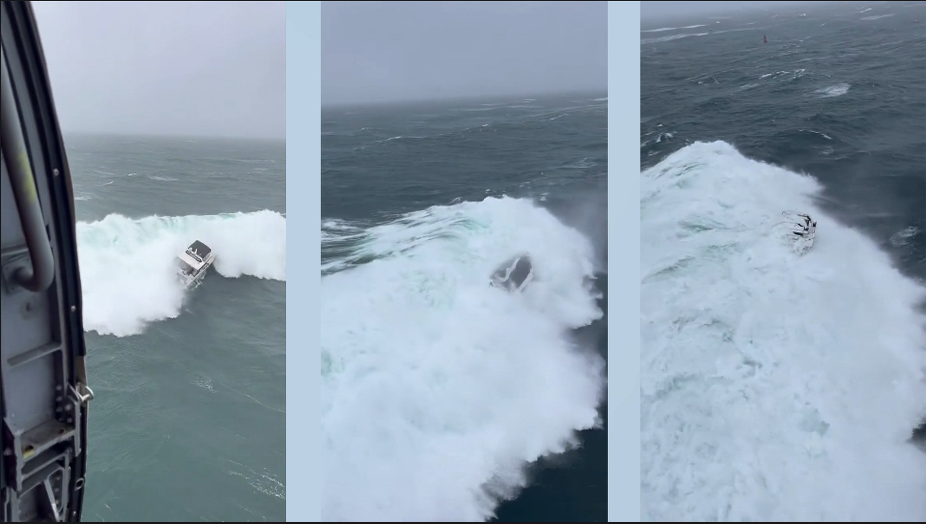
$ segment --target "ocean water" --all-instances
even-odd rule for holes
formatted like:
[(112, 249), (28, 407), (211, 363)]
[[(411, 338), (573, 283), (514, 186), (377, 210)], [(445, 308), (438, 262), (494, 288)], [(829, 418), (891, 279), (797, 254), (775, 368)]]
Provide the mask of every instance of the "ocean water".
[[(286, 275), (285, 142), (75, 135), (65, 137), (76, 201), (79, 260), (82, 280), (89, 380), (95, 395), (89, 414), (90, 433), (84, 521), (279, 521), (285, 519), (285, 279)], [(217, 261), (200, 287), (185, 295), (173, 279), (174, 257), (198, 238), (216, 251)]]
[[(322, 516), (323, 520), (437, 521), (606, 520), (607, 449), (605, 440), (607, 239), (607, 100), (600, 94), (322, 109), (322, 479)], [(523, 294), (513, 295), (488, 285), (489, 275), (504, 261), (523, 252), (531, 255), (537, 279)]]
[[(641, 219), (642, 276), (642, 483), (644, 520), (795, 521), (926, 520), (926, 447), (917, 448), (915, 430), (926, 418), (926, 58), (926, 2), (863, 3), (859, 2), (796, 10), (696, 18), (642, 28)], [(808, 212), (819, 223), (813, 249), (799, 257), (781, 234), (782, 211)]]

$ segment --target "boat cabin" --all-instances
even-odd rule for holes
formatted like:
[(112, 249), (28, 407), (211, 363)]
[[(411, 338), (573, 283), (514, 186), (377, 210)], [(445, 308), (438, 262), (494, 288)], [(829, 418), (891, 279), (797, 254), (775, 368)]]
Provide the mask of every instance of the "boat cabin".
[(178, 265), (180, 270), (183, 275), (188, 276), (194, 275), (204, 269), (212, 250), (202, 242), (196, 240), (188, 247), (184, 253), (177, 256), (179, 260)]

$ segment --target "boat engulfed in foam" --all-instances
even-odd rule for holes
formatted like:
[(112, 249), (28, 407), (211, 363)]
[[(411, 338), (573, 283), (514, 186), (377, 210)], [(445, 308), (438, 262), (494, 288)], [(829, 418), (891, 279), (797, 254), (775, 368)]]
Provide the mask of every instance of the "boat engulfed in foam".
[(534, 278), (534, 273), (532, 263), (527, 255), (520, 255), (508, 261), (497, 269), (493, 274), (491, 278), (491, 285), (513, 292), (519, 292), (524, 290)]
[(181, 282), (186, 289), (191, 289), (199, 285), (207, 272), (217, 258), (210, 248), (200, 241), (196, 239), (183, 253), (178, 256), (178, 265), (177, 272)]
[(787, 221), (790, 228), (790, 234), (788, 235), (792, 242), (794, 251), (799, 254), (803, 254), (809, 251), (814, 245), (817, 222), (807, 214), (801, 213), (794, 213), (786, 211), (781, 214)]

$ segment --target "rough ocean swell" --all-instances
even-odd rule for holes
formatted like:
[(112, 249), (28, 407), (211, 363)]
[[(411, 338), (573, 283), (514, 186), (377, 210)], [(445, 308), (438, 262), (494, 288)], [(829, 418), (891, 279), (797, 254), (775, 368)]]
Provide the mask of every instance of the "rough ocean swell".
[[(597, 408), (603, 393), (603, 361), (597, 354), (574, 348), (569, 331), (601, 317), (589, 279), (593, 274), (593, 248), (585, 237), (528, 200), (502, 197), (435, 207), (403, 215), (379, 226), (365, 227), (332, 220), (323, 224), (323, 251), (340, 253), (325, 265), (322, 287), (322, 414), (324, 477), (323, 515), (329, 520), (438, 521), (482, 521), (492, 516), (499, 501), (509, 497), (525, 484), (524, 465), (571, 446), (575, 432), (598, 424)], [(500, 262), (521, 252), (531, 252), (538, 280), (522, 295), (513, 295), (488, 285), (488, 277)]]
[(245, 275), (285, 282), (286, 267), (285, 260), (286, 219), (281, 213), (266, 211), (205, 216), (128, 218), (118, 214), (111, 214), (99, 221), (79, 223), (77, 229), (83, 291), (85, 329), (104, 335), (126, 336), (140, 334), (150, 322), (173, 318), (181, 313), (185, 294), (175, 274), (175, 259), (193, 239), (200, 239), (219, 253), (214, 268), (222, 277), (235, 278)]
[[(285, 520), (286, 324), (286, 141), (195, 137), (67, 134), (65, 138), (76, 203), (76, 229), (89, 381), (95, 393), (89, 424), (90, 457), (83, 519), (97, 522), (202, 521), (225, 522)], [(209, 245), (217, 259), (200, 287), (185, 293), (176, 277), (177, 257), (196, 239)]]
[[(924, 286), (901, 273), (871, 239), (829, 217), (813, 203), (822, 187), (812, 178), (746, 158), (725, 142), (693, 143), (642, 173), (642, 344), (647, 350), (642, 356), (643, 520), (800, 521), (864, 520), (921, 521), (926, 512), (926, 455), (909, 443), (911, 432), (926, 415), (926, 325), (917, 308), (926, 297)], [(818, 218), (819, 235), (813, 250), (797, 258), (773, 231), (782, 210), (797, 207)]]

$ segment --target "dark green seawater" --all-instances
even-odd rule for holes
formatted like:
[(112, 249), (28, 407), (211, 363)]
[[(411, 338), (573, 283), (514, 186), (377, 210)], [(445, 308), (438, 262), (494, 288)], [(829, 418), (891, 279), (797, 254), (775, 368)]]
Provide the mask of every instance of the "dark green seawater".
[[(322, 346), (323, 520), (470, 521), (605, 521), (607, 504), (606, 383), (607, 329), (607, 100), (604, 93), (362, 107), (325, 107), (322, 113)], [(511, 294), (488, 285), (489, 276), (500, 264), (521, 253), (532, 259), (536, 278), (522, 294)]]
[[(96, 397), (90, 408), (89, 468), (83, 519), (90, 521), (280, 521), (285, 519), (285, 238), (285, 142), (143, 137), (110, 137), (77, 135), (66, 137), (78, 215), (78, 245), (83, 293), (89, 380)], [(185, 295), (173, 280), (173, 258), (197, 238), (214, 249), (218, 260), (200, 287)]]
[[(926, 380), (926, 37), (926, 2), (902, 2), (837, 2), (654, 21), (641, 27), (642, 297), (642, 432), (643, 520), (798, 521), (926, 521)], [(784, 211), (809, 213), (818, 223), (814, 248), (800, 256), (791, 251)]]

